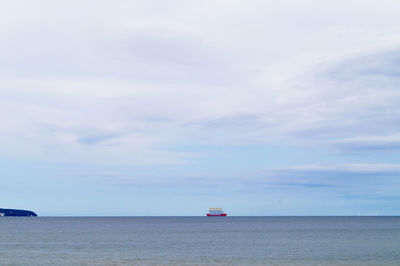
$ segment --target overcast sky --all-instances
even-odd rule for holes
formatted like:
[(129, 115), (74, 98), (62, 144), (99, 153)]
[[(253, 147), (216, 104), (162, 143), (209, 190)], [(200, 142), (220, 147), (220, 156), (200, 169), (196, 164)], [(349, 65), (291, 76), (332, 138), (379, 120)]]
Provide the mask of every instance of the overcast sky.
[(0, 207), (31, 209), (42, 215), (204, 215), (208, 207), (223, 207), (230, 215), (400, 215), (400, 183), (400, 2), (394, 0), (278, 1), (173, 1), (27, 1), (3, 1), (0, 13)]

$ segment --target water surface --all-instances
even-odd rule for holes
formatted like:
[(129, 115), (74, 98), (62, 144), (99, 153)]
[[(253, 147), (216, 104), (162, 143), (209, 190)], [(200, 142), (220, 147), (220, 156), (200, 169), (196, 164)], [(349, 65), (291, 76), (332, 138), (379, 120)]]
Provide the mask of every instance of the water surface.
[(182, 265), (365, 265), (400, 265), (400, 217), (98, 217), (94, 218), (84, 217), (56, 218), (46, 217), (0, 217), (0, 265)]

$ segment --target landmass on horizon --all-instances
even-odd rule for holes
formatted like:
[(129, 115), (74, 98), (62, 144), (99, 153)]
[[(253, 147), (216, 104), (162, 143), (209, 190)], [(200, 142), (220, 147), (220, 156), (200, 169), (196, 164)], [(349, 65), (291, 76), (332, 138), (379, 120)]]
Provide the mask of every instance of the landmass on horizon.
[(6, 209), (0, 208), (0, 217), (9, 216), (24, 216), (35, 217), (38, 215), (34, 212), (29, 210), (9, 209)]

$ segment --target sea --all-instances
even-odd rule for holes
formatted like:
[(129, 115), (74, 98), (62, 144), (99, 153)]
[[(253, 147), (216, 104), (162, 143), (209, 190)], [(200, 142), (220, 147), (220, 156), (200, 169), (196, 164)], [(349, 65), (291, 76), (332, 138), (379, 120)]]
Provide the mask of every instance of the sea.
[(226, 217), (0, 217), (0, 265), (400, 265), (400, 217), (231, 217)]

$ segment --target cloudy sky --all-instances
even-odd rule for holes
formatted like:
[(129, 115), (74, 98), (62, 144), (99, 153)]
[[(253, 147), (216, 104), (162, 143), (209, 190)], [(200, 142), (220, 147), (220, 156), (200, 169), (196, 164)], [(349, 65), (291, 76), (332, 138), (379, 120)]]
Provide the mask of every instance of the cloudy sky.
[(208, 207), (223, 207), (232, 215), (400, 215), (400, 51), (400, 2), (394, 0), (278, 1), (237, 1), (233, 0), (193, 1), (99, 1), (21, 1), (2, 2), (0, 19), (0, 207), (31, 209), (42, 215), (204, 215)]

